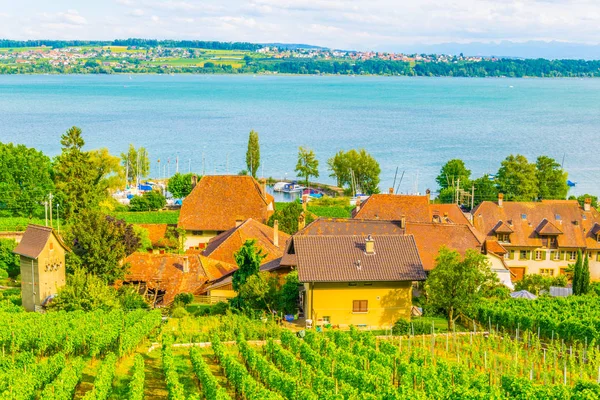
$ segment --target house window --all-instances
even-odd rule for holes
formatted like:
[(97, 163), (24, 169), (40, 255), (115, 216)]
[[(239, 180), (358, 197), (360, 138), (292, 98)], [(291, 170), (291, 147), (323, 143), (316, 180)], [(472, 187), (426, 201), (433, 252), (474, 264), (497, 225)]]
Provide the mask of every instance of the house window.
[(525, 260), (529, 259), (529, 251), (527, 250), (521, 250), (520, 253), (519, 259), (521, 260)]
[(596, 237), (597, 242), (600, 242), (600, 234), (597, 234)]
[(577, 254), (577, 252), (575, 251), (569, 251), (567, 252), (568, 258), (571, 262), (572, 261), (576, 260)]
[(370, 283), (365, 283), (362, 285), (367, 286), (372, 286), (372, 283), (368, 282)]
[(498, 241), (502, 243), (510, 243), (510, 234), (500, 233), (502, 234), (498, 234)]
[(368, 311), (368, 300), (353, 300), (353, 313), (367, 313)]
[(510, 252), (506, 252), (504, 255), (504, 259), (509, 259), (511, 258), (511, 254)]
[(554, 274), (554, 269), (550, 268), (541, 268), (540, 271), (540, 275), (548, 277), (552, 277)]
[(324, 323), (330, 323), (330, 316), (323, 316), (322, 319)]
[(349, 281), (348, 286), (353, 286), (351, 287), (356, 286), (357, 286), (357, 283), (355, 282), (350, 282)]
[(551, 259), (555, 261), (559, 261), (561, 259), (559, 251), (551, 251)]
[(525, 214), (521, 214), (521, 218), (524, 220), (528, 219), (527, 218), (527, 215)]
[(536, 250), (535, 253), (535, 260), (539, 261), (543, 259), (542, 256), (542, 251), (538, 250)]
[(557, 238), (556, 237), (552, 237), (544, 236), (546, 237), (542, 237), (542, 246), (548, 248), (557, 248), (558, 244)]

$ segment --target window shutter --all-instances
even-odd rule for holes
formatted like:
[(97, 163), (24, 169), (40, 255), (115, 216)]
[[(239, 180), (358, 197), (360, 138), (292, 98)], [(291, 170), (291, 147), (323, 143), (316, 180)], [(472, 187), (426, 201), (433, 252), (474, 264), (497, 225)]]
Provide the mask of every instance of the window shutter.
[(564, 251), (560, 251), (560, 260), (565, 260), (565, 256), (566, 252)]
[(548, 259), (547, 258), (547, 253), (546, 251), (542, 251), (542, 255), (541, 259), (544, 260)]

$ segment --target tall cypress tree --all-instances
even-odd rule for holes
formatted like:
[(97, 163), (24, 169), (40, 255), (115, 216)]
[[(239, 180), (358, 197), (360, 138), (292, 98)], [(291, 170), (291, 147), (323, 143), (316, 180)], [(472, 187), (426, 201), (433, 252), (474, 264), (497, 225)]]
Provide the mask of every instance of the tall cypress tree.
[(582, 253), (579, 249), (573, 271), (572, 287), (574, 295), (580, 295), (582, 286), (582, 274), (583, 270), (582, 259)]
[(257, 172), (260, 165), (260, 150), (258, 133), (253, 130), (251, 130), (249, 134), (248, 147), (246, 155), (246, 162), (247, 168), (251, 176), (256, 177)]
[(589, 258), (587, 254), (588, 253), (586, 253), (582, 269), (582, 276), (580, 286), (580, 290), (581, 290), (580, 294), (585, 294), (589, 293), (590, 279)]

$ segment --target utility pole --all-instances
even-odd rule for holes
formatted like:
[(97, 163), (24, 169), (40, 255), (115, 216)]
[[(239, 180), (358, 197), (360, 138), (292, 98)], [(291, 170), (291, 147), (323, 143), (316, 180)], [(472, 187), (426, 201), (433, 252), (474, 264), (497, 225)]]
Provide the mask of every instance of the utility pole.
[(45, 211), (45, 225), (47, 228), (48, 224), (48, 202), (46, 201), (44, 201)]
[(52, 202), (53, 196), (51, 192), (49, 195), (49, 202), (50, 218), (50, 225), (52, 228)]
[(57, 226), (57, 231), (60, 235), (60, 221), (58, 209), (60, 204), (56, 203), (56, 210)]
[(457, 181), (456, 198), (456, 203), (457, 205), (459, 204), (459, 200), (460, 184), (460, 178), (458, 178)]
[(471, 211), (473, 210), (474, 206), (474, 184), (472, 185), (471, 202)]

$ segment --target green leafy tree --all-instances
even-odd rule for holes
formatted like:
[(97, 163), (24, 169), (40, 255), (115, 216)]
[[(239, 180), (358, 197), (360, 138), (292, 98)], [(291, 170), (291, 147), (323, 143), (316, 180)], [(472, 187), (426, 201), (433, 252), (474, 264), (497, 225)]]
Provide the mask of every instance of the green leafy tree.
[(119, 300), (117, 290), (113, 287), (108, 285), (101, 278), (89, 273), (84, 270), (79, 269), (72, 275), (68, 276), (66, 285), (59, 289), (57, 296), (50, 303), (48, 308), (52, 311), (76, 311), (80, 310), (85, 311), (91, 311), (100, 309), (106, 311), (121, 308), (121, 303)]
[(57, 199), (60, 204), (66, 218), (68, 219), (86, 209), (95, 209), (106, 194), (102, 189), (97, 186), (98, 180), (97, 171), (91, 159), (90, 153), (83, 151), (84, 142), (81, 129), (77, 127), (72, 127), (61, 137), (62, 153), (57, 157), (54, 168), (55, 176), (54, 180), (57, 191)]
[(522, 155), (509, 155), (502, 163), (497, 175), (497, 182), (499, 191), (504, 194), (506, 200), (511, 201), (533, 201), (537, 199), (539, 195), (539, 189), (536, 169), (536, 165), (528, 162), (527, 158)]
[(156, 211), (161, 209), (165, 207), (166, 203), (166, 199), (160, 192), (153, 190), (142, 193), (142, 196), (137, 196), (133, 197), (130, 201), (130, 207), (129, 205), (131, 211)]
[(487, 258), (478, 251), (468, 249), (463, 259), (458, 252), (442, 247), (437, 255), (435, 267), (426, 281), (427, 302), (431, 307), (445, 310), (448, 320), (448, 330), (452, 329), (456, 320), (461, 313), (468, 314), (475, 307), (489, 288), (498, 285), (498, 278), (491, 270)]
[(148, 153), (144, 147), (140, 147), (136, 149), (134, 145), (130, 143), (128, 153), (121, 153), (121, 158), (123, 165), (126, 169), (127, 178), (129, 182), (135, 182), (137, 177), (144, 178), (148, 176), (150, 172), (150, 161)]
[(250, 276), (258, 274), (263, 260), (267, 254), (263, 254), (262, 250), (256, 247), (256, 240), (247, 240), (238, 251), (234, 254), (234, 258), (238, 267), (238, 268), (234, 273), (232, 277), (232, 284), (233, 290), (239, 293), (241, 286), (247, 281)]
[(572, 287), (574, 295), (580, 295), (584, 293), (582, 293), (583, 285), (583, 259), (581, 250), (578, 250), (576, 261), (574, 265), (570, 265), (572, 272)]
[(175, 198), (183, 198), (189, 195), (193, 189), (192, 185), (193, 173), (183, 174), (177, 173), (171, 177), (168, 182), (167, 189)]
[(97, 150), (93, 150), (89, 152), (91, 165), (94, 169), (94, 173), (95, 177), (94, 182), (98, 187), (99, 191), (115, 190), (123, 187), (125, 182), (125, 170), (121, 163), (120, 158), (109, 153), (108, 149), (104, 148)]
[(579, 196), (575, 196), (573, 195), (569, 196), (569, 200), (577, 200), (582, 208), (584, 207), (585, 199), (589, 198), (591, 201), (591, 206), (595, 208), (599, 207), (598, 206), (598, 197), (593, 195), (588, 194), (584, 194)]
[(544, 156), (537, 157), (536, 166), (536, 175), (539, 187), (539, 191), (538, 195), (539, 199), (566, 199), (568, 191), (567, 178), (567, 173), (562, 168), (560, 164), (550, 157)]
[(474, 207), (484, 201), (496, 201), (498, 197), (498, 190), (495, 183), (491, 180), (490, 180), (488, 174), (476, 179), (471, 183), (474, 187)]
[(43, 203), (47, 198), (48, 194), (54, 190), (54, 185), (52, 177), (52, 167), (50, 159), (41, 152), (23, 145), (4, 144), (0, 142), (0, 216), (23, 216), (30, 217), (43, 215), (44, 209)]
[(314, 151), (303, 147), (299, 147), (298, 157), (297, 164), (295, 170), (298, 174), (300, 176), (305, 178), (305, 185), (308, 186), (309, 184), (309, 178), (312, 177), (319, 178), (319, 169), (318, 171), (319, 162), (316, 158)]
[(285, 281), (280, 291), (278, 304), (279, 310), (285, 314), (295, 314), (298, 310), (298, 302), (299, 292), (298, 288), (300, 284), (298, 276), (298, 272), (295, 270), (289, 273), (285, 278)]
[(515, 283), (515, 290), (519, 291), (526, 290), (538, 296), (541, 291), (549, 291), (551, 286), (558, 287), (566, 287), (567, 283), (567, 277), (564, 275), (560, 275), (556, 277), (547, 277), (537, 274), (525, 274), (522, 279)]
[(80, 263), (86, 272), (92, 273), (108, 283), (123, 278), (128, 267), (122, 260), (140, 248), (140, 238), (136, 235), (132, 225), (111, 216), (106, 216), (99, 212), (91, 210), (86, 210), (81, 212), (68, 233), (67, 237), (74, 253), (79, 259)]
[(278, 287), (277, 278), (266, 271), (260, 271), (256, 274), (249, 276), (246, 282), (241, 285), (238, 295), (242, 299), (245, 306), (254, 309), (262, 309), (266, 308), (271, 314), (277, 299)]
[(589, 258), (587, 252), (586, 254), (583, 263), (582, 267), (581, 280), (580, 286), (581, 294), (586, 294), (589, 292), (590, 288), (590, 277)]
[(250, 173), (250, 175), (256, 178), (258, 169), (260, 165), (260, 149), (258, 133), (253, 130), (251, 130), (249, 134), (248, 145), (246, 155), (246, 162), (247, 168)]
[[(300, 216), (303, 212), (303, 208), (299, 203), (295, 202), (291, 202), (287, 204), (281, 209), (276, 210), (266, 223), (273, 228), (274, 225), (274, 221), (277, 220), (279, 224), (279, 229), (284, 232), (291, 235), (295, 234), (298, 230), (299, 224), (299, 220)], [(307, 217), (306, 224), (310, 223)]]
[(19, 256), (13, 253), (13, 251), (17, 245), (16, 241), (12, 239), (0, 239), (0, 269), (6, 271), (9, 276), (14, 277), (20, 274), (20, 260)]
[(369, 194), (378, 193), (379, 189), (380, 176), (381, 170), (378, 162), (364, 149), (357, 151), (353, 149), (346, 152), (340, 151), (327, 161), (329, 168), (332, 172), (330, 176), (336, 178), (338, 187), (352, 187), (352, 175), (358, 190), (363, 193)]
[(464, 160), (456, 159), (452, 159), (442, 166), (440, 173), (436, 178), (436, 181), (441, 189), (451, 188), (455, 188), (459, 182), (461, 188), (466, 188), (470, 186), (470, 181), (471, 171), (465, 167)]

